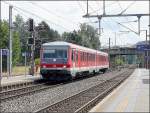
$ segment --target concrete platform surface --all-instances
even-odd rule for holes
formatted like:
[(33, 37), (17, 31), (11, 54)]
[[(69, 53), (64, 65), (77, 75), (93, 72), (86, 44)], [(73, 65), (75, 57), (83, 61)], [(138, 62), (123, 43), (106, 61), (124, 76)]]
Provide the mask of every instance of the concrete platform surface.
[(90, 112), (150, 112), (149, 109), (149, 79), (150, 75), (149, 70), (145, 69), (135, 69), (135, 70), (132, 75), (117, 88), (92, 109), (91, 108)]
[(36, 80), (41, 79), (41, 76), (39, 75), (31, 76), (33, 75), (22, 75), (18, 76), (14, 76), (6, 77), (2, 77), (1, 82), (1, 86), (3, 86), (13, 84), (26, 82), (30, 82)]

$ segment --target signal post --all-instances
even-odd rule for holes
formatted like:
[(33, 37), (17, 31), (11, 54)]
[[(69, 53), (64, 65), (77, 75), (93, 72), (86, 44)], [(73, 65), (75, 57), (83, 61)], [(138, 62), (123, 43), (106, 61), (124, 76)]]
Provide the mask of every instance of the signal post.
[(29, 27), (28, 31), (29, 30), (30, 31), (31, 35), (32, 36), (28, 39), (28, 43), (31, 47), (31, 63), (30, 74), (33, 75), (34, 75), (34, 69), (35, 65), (34, 60), (34, 54), (35, 46), (35, 42), (34, 29), (34, 23), (33, 19), (29, 19), (29, 25), (28, 23)]

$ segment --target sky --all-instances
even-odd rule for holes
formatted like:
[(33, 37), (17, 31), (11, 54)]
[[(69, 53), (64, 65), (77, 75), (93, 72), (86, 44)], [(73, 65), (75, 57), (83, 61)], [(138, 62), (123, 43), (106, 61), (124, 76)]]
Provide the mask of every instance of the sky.
[[(15, 15), (19, 14), (23, 17), (25, 21), (29, 18), (33, 18), (35, 22), (36, 25), (42, 21), (44, 20), (45, 21), (49, 24), (50, 28), (57, 30), (61, 35), (64, 31), (68, 32), (79, 29), (80, 24), (85, 22), (86, 23), (92, 25), (96, 30), (98, 27), (98, 23), (93, 23), (99, 19), (95, 18), (83, 18), (83, 15), (85, 15), (87, 10), (86, 5), (86, 1), (2, 1), (1, 6), (2, 7), (1, 11), (2, 19), (6, 19), (7, 20), (9, 16), (9, 4), (13, 5), (13, 22), (15, 19)], [(137, 17), (123, 17), (119, 18), (119, 17), (114, 18), (110, 17), (112, 18), (102, 18), (101, 25), (103, 29), (100, 39), (102, 46), (108, 46), (108, 41), (110, 37), (111, 41), (111, 46), (115, 45), (115, 32), (116, 34), (116, 45), (129, 45), (137, 43), (138, 41), (142, 41), (145, 40), (145, 31), (142, 31), (140, 36), (139, 36), (132, 32), (119, 32), (122, 31), (130, 31), (118, 24), (118, 22), (126, 26), (136, 32), (138, 31), (138, 23), (133, 21), (137, 21)], [(149, 12), (149, 8), (148, 1), (106, 1), (105, 4), (106, 9), (105, 10), (106, 14), (120, 14), (124, 10), (123, 14), (148, 14)], [(103, 5), (102, 1), (90, 1), (89, 4), (89, 13), (90, 15), (94, 15), (103, 14)], [(144, 16), (146, 17), (141, 17), (141, 30), (148, 30), (149, 18), (149, 17)]]

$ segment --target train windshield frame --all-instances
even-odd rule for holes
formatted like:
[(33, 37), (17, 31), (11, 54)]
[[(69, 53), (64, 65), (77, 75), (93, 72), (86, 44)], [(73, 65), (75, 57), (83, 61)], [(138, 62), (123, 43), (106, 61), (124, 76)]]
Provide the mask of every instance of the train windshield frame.
[(54, 59), (52, 58), (61, 59), (67, 59), (68, 57), (68, 53), (67, 49), (44, 49), (43, 52), (42, 58), (45, 59)]

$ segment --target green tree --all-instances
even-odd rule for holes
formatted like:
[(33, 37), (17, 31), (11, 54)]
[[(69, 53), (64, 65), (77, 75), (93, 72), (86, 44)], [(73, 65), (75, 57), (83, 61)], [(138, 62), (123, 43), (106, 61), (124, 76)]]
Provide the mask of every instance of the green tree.
[(15, 31), (14, 33), (13, 31), (13, 45), (12, 43), (13, 52), (12, 57), (14, 67), (17, 63), (19, 63), (21, 52), (20, 42), (19, 37), (19, 33)]
[(3, 20), (0, 24), (0, 49), (4, 49), (8, 48), (8, 41), (9, 31), (9, 27), (7, 21)]
[(50, 42), (58, 40), (61, 40), (61, 37), (59, 33), (57, 32), (59, 31), (54, 30), (51, 28), (49, 26), (45, 21), (43, 21), (39, 23), (37, 27), (36, 25), (36, 34), (37, 32), (36, 38), (36, 40), (35, 44), (36, 42), (35, 47), (35, 58), (39, 58), (40, 56), (40, 52), (41, 44), (43, 43)]
[(117, 66), (121, 66), (121, 65), (125, 64), (123, 60), (123, 57), (120, 56), (115, 58), (115, 63)]
[(24, 21), (22, 17), (21, 15), (20, 17), (19, 13), (16, 17), (15, 15), (15, 21), (13, 22), (14, 28), (14, 30), (18, 32), (20, 43), (21, 41), (20, 45), (21, 43), (21, 51), (24, 52), (27, 50), (27, 40), (30, 34), (27, 30), (27, 27), (24, 25), (27, 25), (27, 22)]
[(74, 30), (73, 32), (65, 32), (62, 34), (62, 38), (64, 41), (76, 44), (81, 45), (82, 41), (81, 43), (82, 40), (82, 37), (79, 35), (77, 34), (79, 33)]
[(96, 29), (95, 30), (92, 26), (84, 24), (81, 24), (80, 26), (80, 30), (76, 31), (75, 30), (72, 32), (64, 32), (62, 35), (62, 39), (65, 41), (77, 44), (83, 46), (95, 49), (99, 49), (100, 45), (99, 37), (98, 37)]
[(84, 23), (85, 24), (81, 24), (80, 26), (80, 30), (78, 32), (79, 36), (83, 37), (82, 38), (82, 45), (87, 47), (95, 49), (99, 49), (100, 44), (99, 37), (98, 37), (96, 29), (93, 29), (95, 28), (91, 26)]
[[(0, 49), (4, 49), (8, 48), (8, 39), (9, 29), (7, 21), (3, 20), (2, 22), (1, 20), (0, 27)], [(3, 57), (3, 64), (2, 62), (3, 67), (3, 71), (6, 71), (7, 67), (7, 62), (6, 64), (7, 60), (7, 57)]]
[[(9, 48), (9, 26), (7, 21), (3, 20), (1, 23), (0, 30), (0, 49), (4, 49)], [(13, 34), (12, 39), (13, 43), (12, 44), (12, 51), (13, 55), (12, 53), (12, 59), (13, 65), (16, 65), (19, 61), (21, 46), (20, 48), (20, 43), (19, 36), (18, 32), (14, 31), (12, 34)], [(6, 62), (6, 60), (4, 64), (8, 64)]]
[[(13, 30), (19, 33), (17, 34), (19, 37), (20, 45), (21, 49), (21, 53), (25, 52), (26, 51), (28, 51), (29, 47), (28, 49), (27, 41), (30, 34), (27, 29), (27, 22), (25, 22), (23, 18), (22, 19), (22, 15), (21, 17), (19, 14), (15, 16), (15, 21), (13, 22), (14, 28)], [(18, 59), (20, 63), (24, 63), (24, 56), (23, 58), (22, 54), (19, 54), (19, 59)]]
[(36, 28), (36, 29), (38, 36), (39, 39), (43, 41), (41, 42), (49, 42), (57, 40), (60, 40), (61, 38), (59, 33), (57, 32), (59, 31), (54, 30), (51, 28), (49, 26), (45, 21), (41, 21), (43, 22), (40, 22)]

